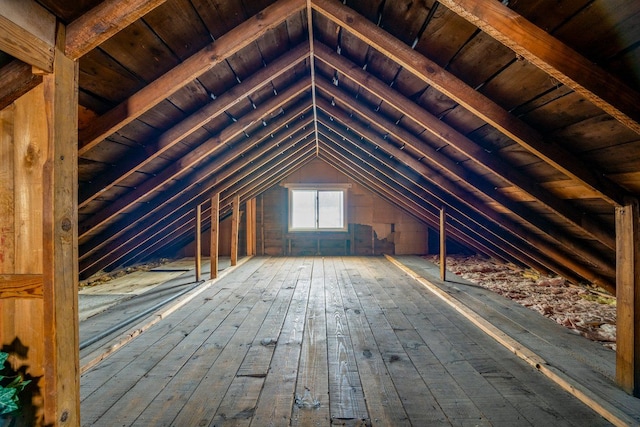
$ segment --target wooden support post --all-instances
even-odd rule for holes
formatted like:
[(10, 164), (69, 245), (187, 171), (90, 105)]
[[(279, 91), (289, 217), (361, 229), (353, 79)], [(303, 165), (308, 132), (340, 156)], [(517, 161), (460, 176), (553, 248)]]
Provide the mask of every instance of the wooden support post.
[(238, 255), (238, 234), (240, 217), (240, 196), (236, 195), (234, 198), (232, 208), (233, 208), (232, 213), (231, 236), (231, 252), (230, 256), (231, 260), (231, 266), (237, 265)]
[(201, 280), (201, 275), (202, 271), (201, 264), (201, 255), (202, 251), (201, 234), (202, 232), (201, 227), (201, 205), (197, 205), (195, 211), (195, 281), (197, 282)]
[(252, 256), (256, 254), (256, 199), (252, 198), (246, 202), (246, 252), (247, 256)]
[(442, 281), (446, 281), (446, 218), (446, 210), (444, 206), (440, 209), (440, 277)]
[(617, 329), (616, 372), (616, 378), (619, 385), (627, 392), (640, 398), (640, 222), (640, 205), (637, 199), (633, 199), (623, 206), (616, 208), (616, 239), (617, 243), (616, 262)]
[(211, 200), (211, 223), (210, 232), (211, 234), (210, 243), (211, 280), (217, 278), (218, 270), (219, 237), (219, 214), (220, 194), (216, 193)]

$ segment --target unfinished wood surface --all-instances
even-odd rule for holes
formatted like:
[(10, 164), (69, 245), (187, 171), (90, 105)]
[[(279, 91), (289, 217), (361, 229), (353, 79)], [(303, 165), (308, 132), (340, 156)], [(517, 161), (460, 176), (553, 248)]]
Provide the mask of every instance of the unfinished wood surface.
[(505, 5), (488, 1), (444, 0), (443, 4), (528, 60), (555, 78), (573, 89), (636, 132), (640, 132), (640, 112), (637, 101), (640, 95), (615, 76), (611, 75), (566, 45), (522, 17)]
[(446, 208), (442, 207), (440, 210), (440, 231), (439, 235), (440, 261), (440, 279), (444, 281), (446, 280), (446, 265), (447, 247), (446, 243), (447, 235), (446, 231), (447, 219)]
[(210, 270), (210, 279), (216, 278), (218, 274), (219, 246), (219, 225), (220, 193), (217, 191), (211, 199), (210, 216), (210, 261), (211, 265)]
[(311, 258), (253, 258), (164, 321), (158, 324), (82, 376), (83, 425), (280, 425), (482, 425), (607, 425), (606, 421), (547, 380), (426, 291), (383, 258), (315, 257)]
[(0, 299), (7, 298), (42, 298), (43, 294), (43, 276), (40, 274), (0, 274)]
[(42, 82), (42, 76), (34, 74), (30, 65), (18, 60), (15, 60), (0, 68), (0, 110), (5, 108), (17, 99)]
[(238, 256), (239, 232), (240, 220), (240, 197), (238, 193), (234, 198), (232, 207), (231, 232), (231, 248), (230, 250), (231, 266), (235, 266), (237, 264)]
[(619, 385), (626, 391), (640, 398), (640, 231), (638, 227), (640, 220), (640, 206), (637, 199), (632, 199), (626, 206), (616, 208), (616, 230), (618, 246), (617, 257), (617, 285), (616, 289), (617, 303), (617, 339), (616, 378)]
[(63, 426), (77, 426), (80, 420), (78, 334), (78, 232), (77, 199), (78, 177), (77, 147), (78, 99), (78, 63), (64, 56), (65, 28), (59, 25), (56, 37), (56, 47), (53, 73), (44, 76), (43, 80), (45, 109), (42, 113), (46, 118), (47, 128), (47, 160), (44, 166), (44, 205), (42, 215), (43, 225), (44, 320), (40, 340), (44, 341), (46, 386), (44, 391), (45, 403), (45, 423)]
[(285, 20), (288, 16), (302, 8), (303, 4), (302, 0), (285, 0), (276, 3), (264, 10), (260, 14), (236, 27), (216, 41), (181, 63), (169, 72), (165, 74), (95, 121), (87, 128), (83, 130), (79, 136), (82, 150), (90, 146), (94, 146), (109, 135), (128, 124), (189, 82), (201, 75), (240, 50), (254, 42), (262, 35)]
[(202, 208), (200, 204), (198, 204), (195, 209), (195, 275), (196, 281), (200, 281), (202, 273), (202, 236)]
[(44, 8), (34, 0), (24, 0), (22, 1), (4, 1), (0, 10), (0, 32), (2, 36), (0, 40), (0, 50), (36, 68), (48, 73), (53, 72), (54, 51), (56, 32), (56, 17)]
[(129, 0), (125, 1), (117, 0), (109, 0), (101, 3), (69, 24), (67, 28), (67, 37), (65, 49), (65, 54), (70, 58), (76, 60), (127, 26), (166, 1), (167, 0)]

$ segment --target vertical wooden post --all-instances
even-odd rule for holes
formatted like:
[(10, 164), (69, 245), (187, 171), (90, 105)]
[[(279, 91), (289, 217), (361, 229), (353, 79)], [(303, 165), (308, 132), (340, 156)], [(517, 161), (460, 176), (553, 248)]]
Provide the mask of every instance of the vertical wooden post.
[(236, 195), (234, 198), (233, 203), (231, 231), (231, 266), (237, 265), (238, 255), (238, 237), (240, 208), (240, 196)]
[(246, 250), (247, 256), (252, 256), (256, 254), (256, 199), (252, 198), (246, 202)]
[(615, 213), (616, 231), (616, 285), (617, 307), (617, 332), (616, 369), (616, 378), (619, 385), (627, 392), (640, 398), (640, 233), (639, 214), (640, 206), (637, 199), (632, 199), (624, 206), (616, 207)]
[(195, 281), (197, 282), (201, 280), (202, 267), (201, 258), (202, 249), (201, 238), (201, 232), (202, 234), (201, 225), (201, 205), (197, 205), (195, 209)]
[(219, 237), (219, 206), (220, 194), (216, 193), (211, 200), (211, 210), (210, 245), (211, 279), (217, 278), (218, 270)]
[[(44, 309), (43, 336), (45, 356), (45, 388), (44, 393), (45, 425), (70, 426), (80, 425), (79, 382), (79, 337), (78, 308), (77, 181), (77, 121), (78, 89), (78, 63), (64, 56), (65, 35), (63, 25), (58, 26), (54, 63), (54, 73), (43, 76), (48, 145), (44, 167), (43, 249)], [(33, 321), (32, 326), (37, 327), (37, 323)]]
[(440, 209), (440, 277), (442, 281), (446, 281), (446, 256), (447, 252), (446, 247), (446, 210), (444, 206)]

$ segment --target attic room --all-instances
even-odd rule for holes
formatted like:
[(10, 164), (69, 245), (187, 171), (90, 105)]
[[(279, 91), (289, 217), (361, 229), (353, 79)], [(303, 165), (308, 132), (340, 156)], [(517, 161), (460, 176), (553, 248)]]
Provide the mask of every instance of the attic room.
[[(0, 385), (16, 408), (0, 416), (7, 425), (67, 426), (94, 425), (640, 425), (640, 1), (619, 0), (0, 0), (0, 360), (8, 356)], [(602, 296), (615, 303), (615, 347), (609, 349), (461, 277), (450, 263), (454, 254), (561, 282), (563, 287)], [(154, 266), (127, 279), (132, 292), (149, 295), (148, 310), (134, 297), (97, 316), (83, 316), (82, 302), (103, 285), (82, 288), (91, 278), (144, 265)], [(107, 316), (127, 324), (111, 336)], [(165, 277), (163, 284), (144, 287), (148, 276)], [(31, 382), (17, 389), (7, 384), (17, 377)]]

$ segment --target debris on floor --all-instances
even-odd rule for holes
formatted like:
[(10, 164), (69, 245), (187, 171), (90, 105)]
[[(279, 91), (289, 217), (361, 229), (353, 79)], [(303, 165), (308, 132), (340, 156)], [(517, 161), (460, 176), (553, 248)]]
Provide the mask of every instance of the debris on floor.
[[(447, 256), (447, 269), (457, 275), (473, 283), (511, 299), (594, 341), (602, 342), (605, 346), (616, 350), (616, 298), (602, 290), (571, 284), (561, 277), (546, 277), (530, 269), (521, 269), (511, 264), (503, 264), (498, 261), (477, 256)], [(439, 255), (426, 257), (429, 261), (439, 264)]]
[(79, 288), (89, 287), (98, 285), (137, 271), (147, 271), (170, 262), (171, 260), (163, 258), (161, 260), (120, 268), (109, 272), (101, 271), (97, 272), (88, 278), (79, 282)]

